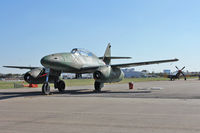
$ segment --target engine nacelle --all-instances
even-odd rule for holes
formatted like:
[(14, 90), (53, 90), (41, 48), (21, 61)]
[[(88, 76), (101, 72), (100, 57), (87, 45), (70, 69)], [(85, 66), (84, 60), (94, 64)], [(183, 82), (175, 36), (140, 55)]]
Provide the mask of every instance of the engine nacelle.
[(124, 77), (124, 73), (118, 68), (111, 68), (111, 66), (107, 66), (103, 67), (100, 67), (97, 71), (93, 73), (93, 78), (98, 82), (108, 83), (117, 82), (121, 81)]
[[(46, 76), (47, 74), (45, 72), (45, 68), (38, 68), (34, 69), (25, 73), (24, 78), (24, 80), (30, 84), (43, 84), (46, 80)], [(49, 75), (49, 82), (55, 83), (53, 82), (56, 81), (58, 78), (58, 76), (54, 75)]]

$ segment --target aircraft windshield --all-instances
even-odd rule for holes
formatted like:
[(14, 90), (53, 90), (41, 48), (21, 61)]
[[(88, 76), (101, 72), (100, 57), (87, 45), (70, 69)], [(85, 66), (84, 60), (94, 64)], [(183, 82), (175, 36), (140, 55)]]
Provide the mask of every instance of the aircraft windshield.
[(71, 53), (74, 54), (88, 56), (96, 56), (94, 54), (88, 51), (83, 49), (78, 49), (76, 48), (72, 50)]

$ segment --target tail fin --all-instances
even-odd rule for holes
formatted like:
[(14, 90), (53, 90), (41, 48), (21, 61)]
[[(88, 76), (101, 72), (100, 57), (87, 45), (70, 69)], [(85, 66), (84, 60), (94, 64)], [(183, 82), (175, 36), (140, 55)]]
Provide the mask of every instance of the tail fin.
[(111, 55), (111, 46), (109, 42), (106, 49), (106, 50), (104, 54), (103, 61), (107, 64), (105, 65), (110, 65), (111, 61), (111, 57), (110, 59)]
[(110, 65), (111, 63), (111, 59), (129, 59), (132, 57), (117, 57), (119, 56), (115, 57), (112, 57), (111, 54), (111, 47), (110, 42), (107, 46), (106, 50), (103, 57), (99, 57), (99, 59), (101, 59), (107, 64), (105, 65)]

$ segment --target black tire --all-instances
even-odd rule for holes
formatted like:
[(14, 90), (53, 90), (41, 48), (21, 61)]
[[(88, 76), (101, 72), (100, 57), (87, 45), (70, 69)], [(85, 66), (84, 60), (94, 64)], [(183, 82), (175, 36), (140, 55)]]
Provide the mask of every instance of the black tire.
[(101, 92), (101, 88), (103, 87), (103, 83), (99, 82), (95, 82), (94, 85), (95, 90), (93, 91), (97, 92)]
[(58, 87), (58, 82), (56, 82), (58, 81), (54, 82), (54, 89), (57, 89)]
[(58, 87), (57, 85), (59, 92), (64, 92), (65, 90), (65, 82), (61, 80), (58, 82)]
[(45, 95), (49, 95), (50, 93), (50, 87), (48, 83), (44, 83), (42, 87), (42, 93)]

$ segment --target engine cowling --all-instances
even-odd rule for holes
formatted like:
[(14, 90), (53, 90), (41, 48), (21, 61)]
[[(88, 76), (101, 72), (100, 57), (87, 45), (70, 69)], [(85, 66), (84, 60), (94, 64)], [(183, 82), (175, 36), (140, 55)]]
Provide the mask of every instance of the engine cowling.
[(25, 72), (24, 79), (24, 80), (30, 84), (39, 84), (44, 82), (45, 80), (45, 76), (46, 78), (44, 68), (37, 68), (35, 69), (34, 69), (30, 71), (29, 70), (26, 74)]
[(98, 69), (98, 70), (93, 73), (93, 78), (98, 82), (108, 83), (117, 82), (121, 81), (124, 77), (124, 73), (118, 68), (112, 68), (109, 66), (104, 66), (106, 67), (102, 67)]
[[(38, 68), (34, 69), (25, 73), (24, 78), (24, 80), (30, 84), (43, 84), (46, 80), (46, 76), (47, 74), (45, 72), (45, 68)], [(51, 72), (51, 75), (49, 75), (49, 82), (55, 83), (53, 82), (55, 81), (60, 77), (56, 75), (58, 74), (54, 72)]]

